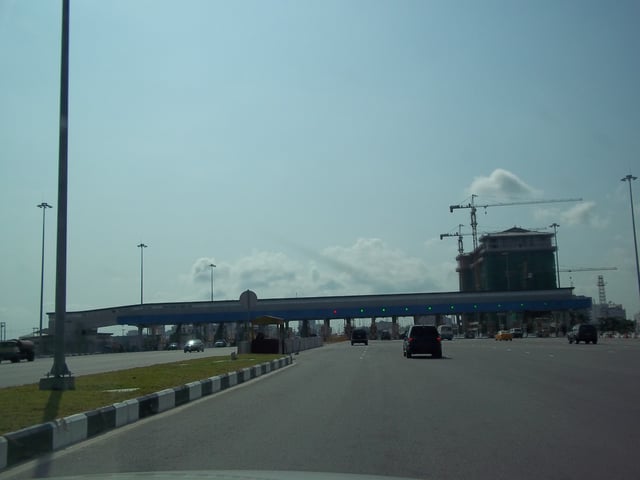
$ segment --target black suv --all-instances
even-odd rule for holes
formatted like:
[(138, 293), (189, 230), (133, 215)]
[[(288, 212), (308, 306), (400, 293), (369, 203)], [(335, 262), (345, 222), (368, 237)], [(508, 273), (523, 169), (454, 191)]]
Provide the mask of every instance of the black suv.
[(582, 341), (586, 343), (592, 342), (593, 344), (597, 344), (598, 338), (598, 333), (596, 328), (594, 325), (586, 324), (578, 324), (573, 326), (571, 330), (568, 332), (567, 337), (570, 344), (574, 342), (577, 344)]
[(362, 329), (356, 329), (352, 331), (351, 339), (351, 343), (352, 347), (355, 343), (363, 343), (368, 346), (368, 338), (366, 330)]
[(433, 358), (442, 358), (441, 337), (435, 326), (419, 325), (415, 325), (410, 327), (403, 342), (403, 356), (410, 358), (416, 354), (431, 354)]

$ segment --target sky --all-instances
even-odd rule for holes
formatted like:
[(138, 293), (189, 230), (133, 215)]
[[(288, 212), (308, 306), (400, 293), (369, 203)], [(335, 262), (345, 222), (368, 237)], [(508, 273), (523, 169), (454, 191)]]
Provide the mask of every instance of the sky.
[[(561, 286), (574, 286), (576, 294), (598, 298), (597, 275), (605, 276), (607, 300), (625, 307), (629, 319), (640, 310), (628, 183), (619, 180), (628, 174), (640, 175), (640, 2), (575, 0), (375, 1), (70, 0), (67, 309), (71, 311), (135, 304), (140, 301), (141, 249), (136, 246), (144, 242), (144, 303), (210, 300), (212, 269), (215, 300), (236, 300), (245, 289), (255, 290), (258, 298), (457, 291), (456, 239), (439, 234), (471, 231), (468, 208), (449, 212), (449, 205), (469, 203), (473, 194), (478, 205), (577, 198), (583, 201), (479, 208), (478, 231), (482, 234), (512, 228), (543, 229), (556, 222), (560, 268), (614, 267), (618, 270), (561, 273)], [(53, 205), (45, 216), (44, 310), (54, 311), (59, 114), (61, 2), (50, 0), (0, 0), (0, 217), (3, 260), (0, 272), (0, 322), (5, 322), (7, 339), (31, 333), (39, 321), (43, 202)], [(640, 209), (640, 181), (633, 182), (636, 218)], [(472, 237), (463, 236), (465, 251), (471, 251)]]

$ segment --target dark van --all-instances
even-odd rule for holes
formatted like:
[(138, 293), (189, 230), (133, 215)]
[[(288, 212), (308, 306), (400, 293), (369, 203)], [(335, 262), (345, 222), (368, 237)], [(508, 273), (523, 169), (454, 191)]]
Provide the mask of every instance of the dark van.
[(366, 330), (362, 329), (356, 329), (352, 331), (351, 339), (351, 343), (352, 347), (355, 343), (363, 343), (368, 346), (368, 338)]
[(410, 359), (413, 355), (420, 354), (429, 354), (434, 358), (442, 358), (442, 353), (441, 338), (440, 334), (435, 326), (419, 325), (411, 326), (403, 342), (403, 356)]
[(586, 343), (592, 342), (593, 344), (597, 344), (598, 338), (598, 334), (597, 330), (595, 326), (590, 324), (578, 324), (573, 326), (571, 330), (568, 332), (567, 337), (570, 344), (575, 343), (577, 344), (583, 341)]

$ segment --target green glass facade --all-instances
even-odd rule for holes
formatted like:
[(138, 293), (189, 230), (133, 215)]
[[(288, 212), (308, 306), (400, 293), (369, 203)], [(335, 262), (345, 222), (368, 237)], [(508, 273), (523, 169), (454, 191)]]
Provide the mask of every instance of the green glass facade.
[(555, 247), (552, 242), (553, 234), (549, 233), (529, 231), (515, 227), (503, 232), (485, 235), (480, 238), (480, 245), (474, 252), (457, 256), (460, 292), (474, 291), (548, 290), (557, 288), (555, 257)]

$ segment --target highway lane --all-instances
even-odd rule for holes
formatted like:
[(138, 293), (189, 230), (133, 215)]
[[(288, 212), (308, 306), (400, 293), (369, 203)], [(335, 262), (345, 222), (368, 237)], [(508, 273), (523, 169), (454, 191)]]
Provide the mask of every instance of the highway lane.
[[(152, 365), (180, 361), (184, 359), (199, 358), (203, 356), (226, 356), (237, 349), (233, 347), (225, 347), (223, 348), (209, 348), (202, 352), (185, 353), (181, 350), (167, 351), (156, 351), (70, 356), (66, 356), (66, 364), (72, 374), (76, 376)], [(23, 361), (15, 364), (7, 361), (0, 363), (0, 388), (26, 384), (36, 383), (50, 371), (53, 364), (53, 358), (46, 357), (44, 358), (37, 358), (32, 362)]]
[(640, 439), (640, 387), (637, 380), (640, 355), (640, 342), (609, 340), (597, 345), (569, 345), (560, 339), (524, 339), (506, 343), (489, 340), (460, 340), (444, 343), (445, 360), (401, 357), (401, 342), (370, 342), (369, 347), (340, 344), (301, 353), (292, 367), (268, 377), (113, 432), (0, 475), (0, 479), (115, 472), (161, 470), (228, 469), (296, 470), (377, 474), (440, 479), (510, 479), (637, 478), (636, 449)]

